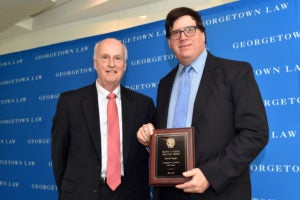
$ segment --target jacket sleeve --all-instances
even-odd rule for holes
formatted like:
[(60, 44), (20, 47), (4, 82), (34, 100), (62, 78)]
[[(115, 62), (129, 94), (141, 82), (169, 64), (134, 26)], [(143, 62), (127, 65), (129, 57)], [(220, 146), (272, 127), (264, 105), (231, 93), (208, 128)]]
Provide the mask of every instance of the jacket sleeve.
[(225, 78), (230, 92), (231, 104), (223, 104), (228, 106), (228, 110), (232, 110), (232, 126), (232, 130), (226, 132), (226, 130), (220, 132), (220, 138), (216, 138), (216, 140), (224, 137), (230, 138), (224, 149), (201, 167), (201, 169), (204, 173), (214, 189), (214, 190), (218, 192), (231, 183), (247, 170), (249, 170), (249, 165), (258, 155), (268, 142), (269, 130), (265, 109), (262, 100), (260, 92), (254, 77), (251, 65), (248, 63), (242, 62), (238, 62), (233, 69), (234, 72)]
[(55, 179), (58, 189), (59, 193), (60, 191), (62, 182), (66, 166), (67, 159), (68, 155), (69, 139), (69, 130), (68, 115), (66, 107), (66, 103), (64, 99), (64, 95), (62, 94), (59, 99), (57, 105), (57, 109), (53, 119), (53, 122), (51, 132), (51, 156)]

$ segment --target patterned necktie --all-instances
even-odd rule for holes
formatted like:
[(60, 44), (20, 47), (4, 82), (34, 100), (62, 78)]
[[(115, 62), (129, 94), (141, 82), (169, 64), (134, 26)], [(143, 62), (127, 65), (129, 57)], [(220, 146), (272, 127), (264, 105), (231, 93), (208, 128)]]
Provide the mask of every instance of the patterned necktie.
[(174, 114), (173, 127), (173, 128), (177, 128), (186, 127), (186, 123), (188, 106), (190, 92), (190, 88), (191, 82), (189, 71), (190, 72), (192, 67), (190, 66), (186, 67), (182, 70), (182, 71), (180, 79), (180, 83), (178, 93), (175, 110)]
[(119, 123), (117, 107), (115, 97), (116, 99), (116, 95), (112, 93), (111, 93), (106, 97), (108, 98), (107, 113), (107, 125), (108, 129), (107, 144), (107, 183), (108, 185), (113, 191), (120, 185), (121, 181), (121, 177), (120, 154), (120, 142)]

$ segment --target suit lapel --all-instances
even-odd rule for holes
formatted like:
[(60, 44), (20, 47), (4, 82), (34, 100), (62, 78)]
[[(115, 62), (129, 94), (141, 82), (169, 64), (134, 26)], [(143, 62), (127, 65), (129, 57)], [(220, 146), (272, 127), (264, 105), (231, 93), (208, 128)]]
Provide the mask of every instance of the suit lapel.
[(159, 89), (162, 91), (159, 91), (160, 96), (159, 99), (161, 105), (159, 105), (159, 109), (160, 109), (159, 113), (157, 113), (158, 117), (158, 121), (157, 122), (158, 128), (166, 128), (167, 126), (167, 122), (169, 106), (173, 85), (178, 68), (178, 64), (177, 67), (174, 68), (165, 79), (166, 80), (164, 84), (162, 84), (163, 86), (163, 88)]
[(215, 81), (215, 75), (214, 75), (216, 67), (217, 67), (216, 62), (213, 61), (214, 57), (209, 53), (208, 54), (205, 65), (204, 70), (199, 87), (197, 93), (194, 105), (192, 122), (192, 126), (198, 123), (199, 117), (201, 117), (201, 113), (203, 113), (204, 109), (205, 106), (209, 98), (209, 96), (212, 91), (213, 82)]
[(135, 116), (135, 113), (132, 112), (136, 109), (134, 109), (134, 103), (131, 102), (133, 101), (132, 99), (129, 95), (126, 88), (125, 88), (121, 86), (121, 94), (122, 114), (122, 118), (123, 122), (122, 122), (123, 142), (123, 158), (124, 166), (128, 157), (129, 147), (131, 138), (133, 138), (129, 135), (131, 132), (132, 126), (129, 124), (132, 124), (132, 122), (128, 120), (133, 120), (133, 116)]
[[(194, 105), (192, 121), (192, 126), (197, 123), (204, 109), (208, 99), (209, 95), (212, 90), (212, 87), (215, 80), (215, 71), (217, 66), (215, 61), (214, 60), (214, 56), (208, 52), (208, 55), (205, 64), (204, 70), (199, 87), (197, 93)], [(163, 98), (160, 97), (161, 104), (160, 108), (161, 112), (157, 113), (159, 115), (158, 119), (158, 128), (166, 128), (167, 124), (168, 108), (169, 108), (170, 96), (172, 91), (173, 85), (177, 70), (178, 70), (178, 66), (177, 65), (170, 73), (166, 78), (167, 81), (163, 84), (163, 87), (160, 92), (163, 96)]]
[(98, 155), (100, 159), (101, 157), (101, 145), (99, 117), (99, 112), (98, 103), (97, 92), (95, 84), (94, 84), (89, 87), (88, 86), (86, 92), (82, 97), (81, 103), (84, 115), (89, 131), (93, 145), (94, 145)]

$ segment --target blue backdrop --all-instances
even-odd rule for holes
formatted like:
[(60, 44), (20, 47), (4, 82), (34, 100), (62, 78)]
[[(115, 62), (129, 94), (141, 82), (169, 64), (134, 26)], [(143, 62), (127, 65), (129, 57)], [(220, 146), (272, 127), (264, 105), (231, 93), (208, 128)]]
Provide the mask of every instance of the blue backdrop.
[[(4, 200), (22, 199), (51, 200), (57, 198), (57, 189), (54, 182), (50, 152), (51, 141), (50, 132), (52, 120), (59, 94), (64, 91), (84, 86), (95, 81), (96, 74), (93, 68), (93, 47), (96, 42), (107, 37), (115, 37), (121, 40), (128, 48), (129, 56), (126, 75), (121, 83), (127, 87), (150, 96), (155, 100), (158, 81), (177, 64), (177, 60), (169, 48), (165, 37), (164, 20), (153, 23), (115, 32), (8, 54), (0, 56), (0, 191), (0, 198)], [(264, 150), (250, 166), (253, 186), (253, 200), (298, 200), (300, 196), (300, 161), (299, 157), (300, 147), (299, 134), (300, 126), (300, 5), (299, 0), (267, 0), (263, 1), (253, 0), (233, 3), (201, 11), (204, 23), (207, 30), (207, 47), (214, 55), (232, 59), (248, 61), (253, 65), (254, 74), (259, 85), (267, 112), (270, 129), (270, 142)]]

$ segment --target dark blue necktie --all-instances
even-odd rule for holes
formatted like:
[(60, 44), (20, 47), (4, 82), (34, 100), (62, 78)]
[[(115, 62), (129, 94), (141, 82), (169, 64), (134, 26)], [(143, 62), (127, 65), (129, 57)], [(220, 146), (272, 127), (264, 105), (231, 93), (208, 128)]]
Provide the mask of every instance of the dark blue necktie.
[(182, 70), (180, 78), (180, 83), (178, 93), (175, 110), (174, 114), (173, 127), (174, 128), (186, 127), (186, 123), (188, 106), (190, 91), (191, 82), (190, 73), (192, 66), (187, 66), (189, 67), (186, 67)]

